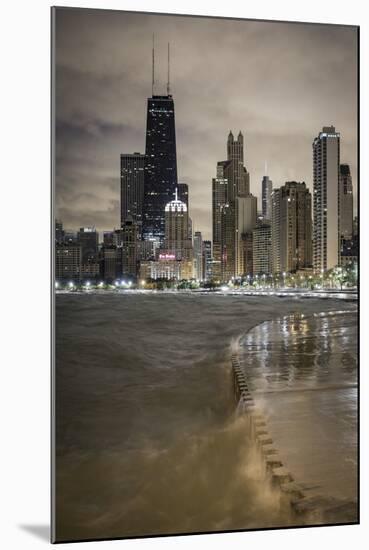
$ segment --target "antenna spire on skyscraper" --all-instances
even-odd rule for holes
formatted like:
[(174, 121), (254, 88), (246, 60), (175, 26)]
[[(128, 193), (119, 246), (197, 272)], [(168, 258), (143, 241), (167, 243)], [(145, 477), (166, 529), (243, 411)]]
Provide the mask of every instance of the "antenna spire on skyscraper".
[(170, 93), (170, 45), (168, 41), (168, 67), (167, 90), (167, 94), (169, 97)]
[(154, 39), (154, 34), (153, 32), (152, 39), (152, 97), (154, 94), (155, 74), (155, 55), (154, 46), (155, 48)]
[(265, 177), (267, 174), (267, 167), (268, 169), (267, 165), (267, 161), (265, 161), (265, 168), (264, 173)]

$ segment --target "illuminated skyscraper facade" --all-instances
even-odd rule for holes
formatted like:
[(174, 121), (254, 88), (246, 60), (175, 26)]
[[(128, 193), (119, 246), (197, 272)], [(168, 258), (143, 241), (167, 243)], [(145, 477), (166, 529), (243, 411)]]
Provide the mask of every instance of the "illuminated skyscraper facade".
[(137, 237), (138, 239), (137, 230), (137, 226), (132, 217), (128, 217), (123, 224), (121, 230), (121, 240), (122, 262), (122, 277), (127, 278), (132, 281), (136, 280), (137, 274)]
[(313, 173), (314, 195), (313, 204), (314, 208), (313, 219), (313, 265), (316, 272), (333, 268), (339, 264), (340, 248), (339, 221), (339, 177), (340, 155), (340, 135), (333, 126), (323, 128), (313, 143)]
[(225, 176), (225, 169), (227, 165), (227, 161), (217, 163), (217, 171), (216, 178), (213, 178), (212, 183), (212, 224), (213, 246), (213, 277), (216, 281), (221, 279), (221, 259), (222, 237), (222, 213), (227, 201), (228, 180)]
[(237, 237), (237, 277), (241, 277), (250, 273), (250, 257), (249, 253), (250, 249), (250, 235), (257, 224), (257, 198), (251, 194), (237, 197), (237, 229), (236, 233)]
[(178, 183), (177, 190), (178, 195), (178, 199), (185, 203), (186, 204), (188, 211), (189, 209), (189, 191), (188, 184), (184, 183)]
[(121, 154), (121, 228), (128, 219), (136, 224), (138, 237), (140, 240), (142, 232), (142, 215), (144, 188), (144, 184), (145, 162), (146, 156), (139, 153)]
[(305, 182), (298, 182), (292, 181), (273, 191), (272, 234), (272, 269), (274, 273), (287, 272), (295, 272), (300, 269), (310, 268), (312, 265), (312, 206), (311, 193), (307, 188)]
[(226, 282), (238, 275), (238, 199), (249, 195), (250, 180), (248, 171), (244, 165), (244, 139), (240, 131), (236, 140), (230, 131), (227, 141), (227, 161), (217, 162), (217, 174), (213, 181), (213, 199), (212, 203), (213, 227), (213, 277)]
[(272, 182), (269, 177), (265, 175), (262, 179), (262, 209), (263, 219), (270, 221), (272, 216)]
[(252, 236), (253, 260), (253, 275), (268, 275), (271, 271), (271, 226), (268, 224), (262, 224), (253, 229)]
[(204, 240), (203, 243), (203, 277), (205, 281), (209, 281), (211, 280), (213, 275), (212, 268), (212, 244), (210, 240)]
[(165, 207), (165, 236), (164, 247), (167, 254), (173, 254), (176, 260), (182, 260), (187, 256), (185, 251), (189, 248), (188, 227), (188, 212), (187, 205), (182, 201), (178, 199), (178, 195), (176, 190), (174, 199), (167, 203)]
[(339, 194), (340, 230), (340, 237), (344, 239), (351, 239), (353, 235), (353, 198), (352, 179), (349, 164), (341, 164), (340, 167)]

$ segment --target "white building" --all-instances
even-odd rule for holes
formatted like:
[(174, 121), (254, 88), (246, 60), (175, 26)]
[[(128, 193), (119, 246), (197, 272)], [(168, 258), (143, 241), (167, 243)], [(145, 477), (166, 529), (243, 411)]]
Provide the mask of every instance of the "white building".
[(340, 155), (340, 135), (333, 126), (323, 128), (318, 137), (313, 140), (313, 175), (314, 193), (313, 204), (314, 208), (313, 221), (313, 264), (315, 272), (330, 269), (339, 264), (340, 247), (339, 226), (339, 177)]

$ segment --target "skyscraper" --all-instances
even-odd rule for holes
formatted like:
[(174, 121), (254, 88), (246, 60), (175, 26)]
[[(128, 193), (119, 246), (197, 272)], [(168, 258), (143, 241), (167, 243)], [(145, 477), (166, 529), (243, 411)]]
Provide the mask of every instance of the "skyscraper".
[(272, 268), (274, 273), (285, 272), (292, 272), (312, 266), (312, 208), (311, 193), (307, 188), (305, 182), (296, 182), (292, 181), (273, 191), (272, 238)]
[(121, 160), (121, 227), (129, 219), (135, 223), (137, 227), (138, 238), (140, 238), (142, 233), (142, 214), (144, 185), (145, 163), (146, 156), (136, 152), (132, 154), (122, 154), (120, 158)]
[(270, 221), (272, 216), (272, 182), (266, 174), (262, 179), (262, 212), (264, 220)]
[(195, 231), (194, 238), (193, 242), (194, 242), (193, 246), (194, 254), (194, 276), (197, 280), (202, 281), (203, 279), (203, 244), (202, 235), (200, 231)]
[(135, 280), (137, 276), (137, 224), (134, 222), (133, 217), (128, 216), (122, 225), (121, 232), (121, 247), (122, 259), (121, 263), (122, 269), (122, 277), (126, 277), (130, 280)]
[(313, 141), (313, 172), (314, 194), (313, 235), (313, 265), (316, 272), (332, 268), (339, 264), (340, 245), (339, 228), (339, 176), (340, 154), (340, 135), (333, 126), (325, 127)]
[(177, 189), (175, 192), (175, 198), (166, 204), (165, 209), (165, 238), (164, 247), (166, 253), (174, 255), (176, 260), (188, 259), (188, 250), (190, 246), (188, 234), (188, 212), (187, 205), (182, 201), (178, 199)]
[(217, 164), (217, 173), (216, 178), (213, 178), (212, 183), (212, 224), (213, 246), (213, 277), (217, 280), (221, 280), (221, 240), (222, 234), (221, 230), (222, 222), (222, 211), (227, 201), (227, 189), (228, 181), (224, 176), (224, 166), (228, 163), (225, 161)]
[(95, 227), (82, 227), (79, 231), (77, 237), (81, 250), (81, 266), (80, 273), (81, 279), (85, 279), (96, 278), (99, 273), (98, 246), (98, 233)]
[(271, 231), (271, 253), (272, 273), (283, 273), (281, 266), (281, 254), (280, 256), (281, 249), (280, 242), (281, 238), (280, 234), (281, 228), (281, 208), (280, 204), (281, 200), (281, 194), (280, 189), (274, 189), (272, 192), (272, 208)]
[(242, 195), (249, 194), (249, 185), (250, 187), (249, 174), (244, 165), (244, 138), (240, 130), (236, 141), (234, 138), (232, 131), (230, 131), (227, 141), (227, 160), (230, 161), (230, 170), (228, 171), (229, 187), (229, 192), (228, 197), (229, 201), (235, 200), (238, 195)]
[(228, 202), (222, 206), (221, 211), (221, 280), (227, 282), (235, 277), (237, 261), (236, 256), (236, 205), (235, 200), (231, 202)]
[(269, 274), (271, 271), (271, 226), (268, 224), (262, 224), (253, 229), (252, 235), (253, 257), (253, 274), (256, 275)]
[(189, 215), (188, 220), (188, 236), (191, 241), (192, 241), (193, 235), (193, 225), (192, 220)]
[(257, 198), (251, 194), (243, 196), (239, 196), (237, 200), (237, 230), (236, 228), (237, 236), (237, 276), (239, 277), (250, 272), (246, 269), (245, 260), (246, 258), (245, 253), (249, 243), (249, 239), (246, 239), (245, 235), (251, 233), (257, 223)]
[(341, 164), (340, 167), (339, 194), (339, 206), (340, 232), (340, 237), (344, 239), (351, 239), (353, 234), (353, 200), (352, 179), (350, 171), (350, 166), (347, 164)]
[(242, 234), (239, 242), (239, 246), (238, 259), (240, 268), (239, 271), (239, 276), (244, 277), (253, 275), (253, 230)]
[(189, 210), (189, 193), (188, 184), (184, 183), (178, 183), (177, 189), (178, 195), (178, 199), (185, 203), (187, 207), (187, 210)]
[(120, 246), (119, 248), (114, 245), (103, 245), (100, 251), (100, 275), (106, 283), (113, 283), (116, 279), (121, 277), (122, 273), (122, 249)]
[(238, 197), (249, 195), (249, 174), (244, 165), (244, 145), (243, 136), (240, 131), (236, 141), (230, 130), (227, 141), (227, 161), (217, 162), (217, 172), (216, 177), (213, 181), (213, 254), (213, 276), (226, 282), (237, 274), (237, 250), (238, 240), (237, 235)]
[(78, 241), (81, 248), (81, 260), (82, 264), (86, 264), (90, 261), (96, 261), (98, 248), (98, 234), (95, 227), (81, 227), (78, 233)]
[(78, 238), (78, 234), (75, 231), (66, 229), (64, 231), (63, 229), (64, 235), (63, 234), (64, 239), (64, 243), (69, 244), (78, 244), (79, 240)]
[(163, 244), (165, 233), (165, 206), (172, 199), (177, 183), (177, 169), (176, 146), (174, 103), (172, 95), (154, 95), (147, 100), (146, 149), (146, 164), (143, 209), (143, 239), (148, 240), (155, 240)]
[(114, 231), (112, 230), (108, 231), (104, 231), (103, 234), (103, 246), (113, 246), (114, 244)]
[(170, 279), (191, 279), (193, 276), (193, 255), (192, 242), (189, 238), (189, 230), (188, 211), (186, 203), (179, 200), (176, 188), (175, 193), (175, 198), (167, 203), (165, 207), (165, 237), (163, 245), (155, 252), (156, 260), (152, 259), (147, 261), (142, 261), (140, 267), (140, 273), (141, 277), (155, 279), (161, 278)]
[(76, 282), (80, 280), (81, 276), (81, 245), (74, 243), (70, 243), (58, 244), (57, 242), (55, 252), (55, 279), (58, 281), (71, 281)]
[(211, 280), (213, 275), (212, 272), (212, 248), (211, 244), (212, 244), (210, 240), (203, 240), (203, 279), (207, 281)]
[(353, 237), (358, 237), (358, 216), (355, 216), (353, 220)]

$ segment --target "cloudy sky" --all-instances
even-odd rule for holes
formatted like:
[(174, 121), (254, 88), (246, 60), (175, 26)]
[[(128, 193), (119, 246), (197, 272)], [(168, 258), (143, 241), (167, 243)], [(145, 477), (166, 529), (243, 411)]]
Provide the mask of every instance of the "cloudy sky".
[(312, 141), (323, 125), (334, 125), (341, 134), (341, 161), (351, 165), (356, 195), (357, 167), (357, 29), (350, 27), (229, 20), (223, 19), (164, 16), (122, 12), (57, 8), (56, 20), (56, 213), (66, 228), (75, 229), (85, 225), (95, 225), (101, 231), (119, 227), (120, 169), (120, 153), (145, 152), (146, 99), (151, 95), (151, 60), (152, 32), (156, 38), (156, 94), (166, 93), (167, 43), (171, 43), (171, 87), (175, 102), (178, 174), (179, 180), (190, 184), (190, 213), (196, 230), (202, 231), (205, 238), (211, 238), (211, 181), (215, 174), (217, 161), (226, 159), (226, 140), (230, 128), (235, 135), (241, 129), (245, 142), (245, 162), (251, 178), (251, 192), (260, 197), (265, 161), (274, 186), (279, 186), (288, 180), (304, 181), (312, 189)]

